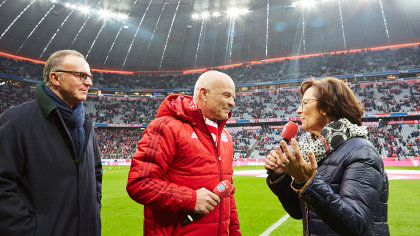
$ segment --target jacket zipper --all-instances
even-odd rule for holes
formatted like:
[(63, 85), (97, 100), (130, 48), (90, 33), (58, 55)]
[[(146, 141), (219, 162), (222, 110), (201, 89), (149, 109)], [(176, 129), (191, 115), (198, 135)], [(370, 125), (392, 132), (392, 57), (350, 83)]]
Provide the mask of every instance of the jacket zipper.
[[(211, 140), (214, 145), (216, 151), (216, 155), (219, 171), (219, 180), (221, 183), (222, 179), (222, 171), (220, 161), (221, 163), (221, 158), (219, 154), (219, 148), (220, 144), (221, 134), (223, 131), (222, 129), (220, 132), (218, 130), (217, 144), (215, 144), (211, 135), (210, 131), (207, 130)], [(222, 218), (222, 201), (220, 201), (220, 214), (218, 227), (218, 231), (217, 235), (220, 235), (221, 224)], [(220, 129), (220, 125), (222, 124), (219, 124), (218, 128)]]
[[(220, 139), (219, 137), (217, 141), (218, 143), (216, 147), (217, 160), (218, 164), (219, 172), (219, 181), (222, 181), (222, 172), (220, 164), (221, 159), (219, 153), (219, 149)], [(219, 219), (218, 234), (216, 235), (220, 235), (221, 224), (222, 218), (222, 201), (221, 199), (219, 206), (220, 204), (220, 215)]]

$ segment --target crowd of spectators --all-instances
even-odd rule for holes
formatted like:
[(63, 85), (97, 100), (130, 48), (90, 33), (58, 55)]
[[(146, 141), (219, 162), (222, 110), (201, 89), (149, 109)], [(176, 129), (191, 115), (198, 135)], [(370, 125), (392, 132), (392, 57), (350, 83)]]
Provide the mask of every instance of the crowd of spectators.
[[(420, 157), (420, 124), (407, 124), (389, 125), (384, 122), (380, 122), (379, 126), (368, 126), (369, 139), (377, 149), (381, 157), (386, 158), (391, 158), (395, 160), (404, 160), (409, 157)], [(281, 139), (281, 129), (275, 128), (264, 128), (259, 131), (254, 131), (261, 133), (261, 138), (256, 145), (256, 149), (254, 151), (254, 158), (265, 158), (271, 149), (272, 151), (276, 145), (278, 145)], [(304, 134), (304, 130), (300, 129), (296, 136), (298, 141), (300, 136)], [(252, 151), (250, 148), (248, 151)]]
[[(225, 70), (238, 83), (273, 81), (301, 77), (335, 75), (396, 70), (420, 67), (420, 48), (404, 48), (397, 50), (375, 51), (376, 52), (364, 51), (359, 53), (331, 54), (297, 60), (287, 60), (278, 62), (254, 65), (245, 65)], [(414, 79), (414, 83), (396, 80), (389, 80), (385, 82), (358, 82), (349, 84), (365, 107), (366, 113), (408, 112), (420, 110), (420, 79)], [(85, 110), (93, 119), (95, 123), (128, 124), (137, 124), (148, 123), (155, 118), (157, 109), (164, 97), (124, 97), (89, 95), (88, 101), (84, 102)], [(299, 92), (297, 87), (289, 87), (271, 90), (239, 92), (235, 101), (236, 105), (232, 110), (232, 120), (253, 119), (282, 118), (297, 117), (295, 112), (299, 105)], [(419, 125), (404, 125), (392, 126), (380, 123), (379, 127), (369, 127), (370, 139), (380, 152), (382, 157), (387, 157), (403, 159), (407, 157), (419, 155)], [(137, 74), (131, 75), (111, 74), (94, 72), (95, 78), (94, 86), (110, 88), (136, 88), (147, 89), (188, 88), (193, 87), (197, 75), (192, 75), (151, 77)], [(234, 129), (232, 133), (236, 158), (251, 157), (264, 157), (274, 144), (278, 143), (280, 136), (280, 130), (267, 127), (257, 129)], [(130, 128), (98, 128), (97, 133), (103, 157), (120, 158), (130, 158), (135, 150), (137, 143), (141, 136), (141, 130)], [(0, 114), (9, 108), (34, 98), (34, 88), (22, 83), (8, 84), (0, 80)], [(36, 80), (42, 80), (42, 65), (0, 57), (0, 74), (15, 76)]]
[(390, 158), (394, 159), (403, 160), (409, 157), (413, 157), (420, 156), (420, 135), (419, 137), (420, 126), (419, 124), (415, 125), (405, 125), (399, 124), (397, 125), (382, 125), (379, 127), (369, 127), (369, 137), (371, 141), (377, 149), (380, 155), (385, 158)]
[(117, 97), (107, 97), (89, 96), (89, 100), (85, 102), (85, 109), (92, 118), (98, 123), (108, 123), (137, 124), (148, 123), (154, 119), (158, 108), (163, 99), (164, 98), (153, 98), (149, 97), (141, 98), (135, 98), (129, 97), (125, 98)]
[[(333, 76), (351, 74), (356, 74), (372, 72), (379, 72), (410, 69), (420, 67), (420, 47), (407, 47), (394, 50), (389, 50), (376, 51), (364, 50), (360, 52), (349, 53), (325, 53), (324, 55), (304, 58), (297, 60), (286, 60), (250, 65), (244, 62), (244, 65), (223, 70), (226, 73), (230, 75), (237, 84), (273, 81), (277, 81), (300, 78)], [(97, 88), (142, 89), (162, 89), (185, 88), (192, 88), (199, 74), (174, 75), (160, 76), (147, 76), (142, 73), (122, 74), (93, 72), (95, 79), (93, 86)], [(42, 75), (43, 65), (24, 61), (18, 61), (8, 58), (0, 57), (0, 74), (12, 75), (35, 80), (42, 80)]]
[(418, 125), (400, 125), (383, 125), (378, 128), (371, 127), (369, 130), (370, 138), (380, 153), (384, 157), (391, 158), (400, 160), (404, 160), (408, 157), (418, 156), (420, 148), (420, 138), (419, 134), (420, 126)]
[[(372, 126), (368, 127), (369, 135), (369, 139), (377, 149), (381, 157), (386, 158), (391, 158), (395, 160), (404, 160), (409, 157), (420, 157), (420, 124), (406, 125), (399, 124), (397, 125), (386, 125), (386, 123), (378, 126)], [(282, 129), (280, 128), (263, 127), (258, 129), (236, 129), (228, 128), (233, 140), (235, 158), (265, 158), (269, 151), (273, 149), (280, 142)], [(96, 128), (96, 132), (102, 158), (109, 159), (127, 159), (131, 158), (142, 135), (142, 130), (138, 128)], [(298, 141), (300, 136), (304, 134), (304, 130), (300, 129), (296, 136)]]
[(410, 85), (405, 83), (395, 85), (390, 83), (385, 85), (386, 84), (380, 84), (377, 87), (378, 93), (380, 94), (379, 99), (382, 105), (382, 112), (399, 112), (403, 111), (416, 110), (420, 109), (420, 81), (415, 84)]
[(261, 133), (261, 129), (242, 129), (242, 127), (236, 129), (234, 128), (228, 128), (228, 130), (232, 138), (234, 150), (235, 155), (234, 158), (245, 158), (254, 144), (258, 140)]
[[(84, 102), (85, 110), (93, 119), (97, 123), (130, 124), (137, 124), (148, 123), (154, 119), (158, 108), (164, 97), (118, 97), (89, 95), (88, 100)], [(409, 84), (401, 81), (379, 82), (375, 84), (356, 84), (353, 88), (357, 96), (362, 102), (365, 107), (366, 114), (378, 113), (419, 111), (420, 107), (420, 79), (416, 79), (414, 83)], [(290, 117), (297, 117), (296, 111), (299, 105), (300, 98), (298, 89), (283, 88), (275, 90), (271, 90), (237, 93), (237, 97), (235, 101), (235, 106), (232, 110), (232, 115), (231, 119), (237, 120), (250, 119), (258, 119)], [(15, 86), (4, 84), (0, 89), (0, 112), (4, 112), (8, 108), (34, 98), (33, 88)]]
[(37, 64), (24, 60), (16, 60), (11, 58), (5, 57), (0, 57), (0, 74), (8, 75), (11, 76), (15, 76), (23, 78), (28, 79), (39, 81), (43, 81), (43, 69), (44, 65), (42, 64)]
[(235, 106), (232, 111), (232, 119), (245, 119), (270, 118), (277, 118), (283, 116), (294, 116), (298, 105), (300, 105), (295, 102), (300, 100), (299, 94), (297, 90), (285, 89), (279, 90), (265, 91), (257, 92), (239, 93), (235, 101)]
[[(274, 150), (275, 146), (279, 145), (279, 144), (282, 139), (281, 132), (282, 134), (282, 129), (269, 127), (268, 128), (267, 126), (262, 128), (262, 132), (260, 141), (254, 151), (254, 156), (260, 158), (265, 158), (271, 150)], [(299, 140), (299, 137), (305, 132), (301, 129), (299, 129), (297, 134), (296, 135), (296, 139)]]
[[(416, 111), (420, 109), (420, 79), (416, 79), (415, 82), (410, 83), (399, 81), (382, 82), (372, 83), (354, 84), (350, 85), (361, 102), (364, 105), (366, 114), (397, 112), (405, 112)], [(239, 93), (235, 101), (236, 105), (232, 111), (232, 119), (252, 119), (267, 118), (290, 117), (297, 117), (296, 111), (299, 105), (299, 89), (284, 88), (276, 90), (269, 90), (261, 92), (255, 92)]]
[(27, 87), (23, 87), (15, 86), (3, 83), (0, 80), (0, 114), (4, 112), (6, 110), (12, 107), (31, 100), (35, 98), (34, 91), (35, 90), (30, 89)]
[(101, 154), (101, 158), (106, 159), (131, 159), (132, 156), (137, 148), (138, 141), (139, 141), (142, 135), (142, 130), (138, 128), (133, 129), (123, 128), (96, 128), (96, 134), (98, 142), (99, 149)]
[[(381, 157), (386, 158), (391, 158), (395, 160), (404, 160), (409, 157), (420, 157), (420, 124), (406, 125), (399, 124), (397, 125), (386, 125), (386, 123), (378, 126), (372, 126), (368, 127), (369, 135), (369, 139), (377, 149)], [(233, 140), (235, 159), (240, 158), (265, 158), (268, 153), (280, 142), (282, 129), (281, 128), (261, 127), (257, 129), (228, 128)], [(109, 159), (127, 159), (131, 158), (142, 135), (142, 130), (138, 128), (96, 128), (96, 132), (102, 158)], [(304, 134), (304, 130), (298, 129), (297, 140)]]

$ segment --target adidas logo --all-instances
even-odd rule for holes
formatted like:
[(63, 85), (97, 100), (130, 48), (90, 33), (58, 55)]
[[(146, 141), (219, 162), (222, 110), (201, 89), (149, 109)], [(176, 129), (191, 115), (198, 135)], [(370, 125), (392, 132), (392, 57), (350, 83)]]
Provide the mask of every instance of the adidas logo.
[(191, 138), (199, 139), (198, 138), (198, 137), (194, 131), (191, 136)]

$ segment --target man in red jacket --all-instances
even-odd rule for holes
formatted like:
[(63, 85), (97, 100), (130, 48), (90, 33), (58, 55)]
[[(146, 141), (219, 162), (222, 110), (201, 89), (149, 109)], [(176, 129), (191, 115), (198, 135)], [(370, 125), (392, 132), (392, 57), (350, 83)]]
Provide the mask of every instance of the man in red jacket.
[[(230, 109), (234, 106), (235, 86), (231, 78), (226, 74), (215, 71), (209, 71), (202, 74), (197, 81), (194, 90), (194, 97), (183, 95), (170, 95), (162, 103), (158, 109), (156, 119), (150, 123), (144, 132), (132, 159), (131, 169), (128, 176), (127, 191), (131, 198), (137, 202), (144, 205), (144, 235), (241, 235), (233, 191), (228, 197), (221, 199), (211, 191), (220, 181), (227, 180), (233, 183), (232, 174), (233, 149), (231, 137), (224, 128), (226, 121), (230, 116)], [(183, 221), (187, 215), (193, 213), (197, 216), (192, 223), (184, 225)]]

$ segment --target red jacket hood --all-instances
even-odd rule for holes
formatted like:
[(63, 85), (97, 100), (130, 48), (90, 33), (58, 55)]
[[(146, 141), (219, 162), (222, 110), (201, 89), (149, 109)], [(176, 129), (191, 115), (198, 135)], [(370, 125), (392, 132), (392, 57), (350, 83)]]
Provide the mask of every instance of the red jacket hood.
[(174, 95), (168, 95), (158, 108), (156, 118), (164, 116), (171, 116), (175, 117), (180, 120), (190, 123), (202, 119), (201, 111), (193, 101), (193, 99), (191, 96), (174, 94)]

